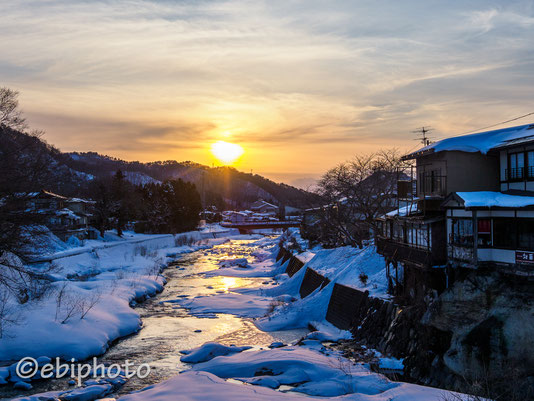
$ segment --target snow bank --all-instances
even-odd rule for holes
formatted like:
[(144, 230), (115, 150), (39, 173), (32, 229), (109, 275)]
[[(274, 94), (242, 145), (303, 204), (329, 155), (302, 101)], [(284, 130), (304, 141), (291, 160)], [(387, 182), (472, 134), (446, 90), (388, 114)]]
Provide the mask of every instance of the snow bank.
[(53, 282), (47, 296), (40, 300), (20, 305), (11, 299), (9, 306), (18, 323), (7, 326), (0, 345), (0, 360), (17, 360), (27, 356), (36, 357), (43, 356), (82, 360), (94, 355), (99, 355), (106, 351), (110, 343), (119, 338), (137, 332), (141, 326), (139, 314), (129, 306), (136, 301), (152, 296), (163, 289), (164, 279), (159, 273), (168, 261), (167, 254), (189, 252), (198, 249), (203, 245), (176, 245), (184, 241), (179, 237), (189, 236), (187, 243), (201, 238), (200, 233), (193, 232), (179, 235), (146, 235), (127, 233), (124, 240), (110, 242), (88, 240), (83, 248), (64, 250), (47, 256), (42, 260), (50, 260), (34, 267), (36, 271), (54, 265)]
[(231, 293), (218, 294), (205, 296), (198, 296), (192, 299), (181, 299), (174, 301), (183, 307), (189, 310), (192, 315), (198, 315), (205, 316), (206, 314), (221, 313), (226, 313), (242, 317), (256, 317), (265, 315), (269, 309), (272, 300), (267, 297), (245, 294)]
[[(302, 401), (311, 397), (305, 397), (299, 393), (310, 395), (313, 400), (320, 396), (329, 400), (363, 401), (436, 401), (444, 399), (450, 393), (442, 390), (405, 383), (395, 383), (378, 374), (371, 372), (361, 364), (356, 364), (334, 353), (329, 353), (322, 347), (319, 351), (306, 347), (286, 347), (262, 351), (249, 351), (244, 353), (217, 357), (207, 362), (195, 365), (192, 370), (178, 375), (166, 381), (149, 387), (141, 391), (121, 397), (119, 401), (143, 401), (208, 400), (235, 401), (266, 400)], [(293, 387), (291, 392), (283, 392), (272, 390), (286, 384)], [(232, 378), (232, 382), (224, 380)], [(242, 382), (249, 385), (236, 384)]]
[[(126, 395), (118, 400), (123, 401), (203, 401), (208, 400), (231, 401), (277, 401), (303, 401), (311, 398), (299, 394), (282, 392), (263, 387), (242, 385), (228, 382), (208, 372), (196, 371), (189, 371), (174, 377), (157, 385), (151, 386), (139, 392)], [(450, 393), (442, 390), (405, 383), (400, 383), (396, 387), (375, 395), (355, 394), (326, 398), (329, 400), (338, 401), (441, 401)]]
[(208, 342), (199, 347), (195, 348), (191, 350), (181, 351), (181, 354), (186, 354), (179, 359), (183, 362), (192, 363), (206, 362), (218, 356), (224, 356), (232, 354), (237, 353), (253, 348), (249, 346), (244, 346), (238, 347), (233, 345), (227, 346), (214, 342)]
[(346, 330), (341, 330), (334, 326), (330, 323), (325, 321), (317, 322), (311, 321), (310, 325), (314, 327), (317, 331), (310, 332), (306, 337), (306, 339), (312, 339), (317, 340), (323, 342), (329, 341), (333, 342), (337, 342), (341, 340), (348, 340), (352, 339), (352, 335), (350, 331)]
[(238, 267), (245, 268), (249, 267), (248, 261), (247, 258), (230, 258), (228, 259), (224, 259), (219, 262), (220, 268), (225, 268), (237, 266)]
[(263, 381), (268, 379), (268, 387), (277, 388), (281, 385), (295, 385), (295, 391), (317, 396), (329, 397), (352, 393), (356, 387), (359, 394), (377, 394), (397, 386), (397, 384), (390, 382), (378, 375), (373, 375), (361, 365), (356, 365), (352, 362), (340, 356), (329, 357), (320, 352), (302, 347), (286, 347), (269, 350), (255, 351), (224, 357), (219, 357), (192, 367), (196, 371), (206, 371), (222, 378), (236, 378), (250, 384), (263, 385)]
[(294, 253), (303, 252), (307, 250), (309, 246), (308, 241), (303, 239), (300, 234), (300, 229), (295, 227), (291, 227), (286, 230), (279, 238), (279, 245), (283, 246), (284, 248), (293, 252)]
[[(316, 290), (311, 294), (304, 298), (277, 308), (269, 315), (256, 320), (255, 324), (262, 330), (267, 331), (306, 327), (314, 322), (325, 322), (326, 314), (335, 283), (337, 283), (363, 291), (369, 291), (370, 296), (388, 299), (387, 284), (384, 259), (376, 253), (376, 248), (372, 245), (362, 249), (346, 247), (318, 250), (313, 258), (291, 278), (277, 287), (265, 289), (261, 293), (271, 296), (285, 294), (298, 298), (300, 289), (307, 267), (332, 280), (324, 288)], [(367, 279), (364, 284), (360, 275), (365, 275)]]

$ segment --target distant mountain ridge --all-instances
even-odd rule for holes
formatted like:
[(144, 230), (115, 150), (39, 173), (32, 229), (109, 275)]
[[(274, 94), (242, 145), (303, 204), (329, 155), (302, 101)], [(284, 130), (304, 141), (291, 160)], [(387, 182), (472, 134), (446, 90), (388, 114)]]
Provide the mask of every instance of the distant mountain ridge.
[(281, 183), (277, 183), (259, 175), (244, 173), (230, 167), (210, 167), (189, 161), (179, 162), (173, 160), (144, 163), (135, 161), (131, 162), (93, 152), (76, 152), (64, 153), (37, 137), (5, 127), (0, 127), (0, 168), (10, 172), (10, 182), (0, 180), (0, 192), (13, 191), (35, 191), (43, 188), (70, 196), (78, 195), (91, 197), (91, 183), (96, 180), (109, 178), (119, 169), (123, 171), (127, 179), (134, 184), (139, 185), (179, 178), (195, 184), (202, 197), (209, 204), (225, 204), (230, 207), (245, 208), (258, 199), (263, 199), (273, 203), (297, 207), (310, 207), (318, 203), (318, 195)]
[(246, 207), (256, 200), (261, 199), (281, 204), (298, 207), (306, 207), (316, 204), (319, 199), (316, 195), (283, 183), (278, 183), (256, 174), (243, 173), (231, 167), (210, 167), (190, 161), (180, 162), (173, 160), (159, 161), (144, 163), (136, 161), (130, 162), (92, 152), (72, 152), (68, 154), (72, 160), (68, 162), (69, 167), (77, 171), (82, 171), (97, 177), (109, 176), (119, 169), (123, 171), (131, 182), (137, 184), (143, 184), (149, 182), (157, 182), (179, 178), (186, 181), (195, 183), (202, 197), (208, 198), (220, 195), (226, 203), (234, 207)]

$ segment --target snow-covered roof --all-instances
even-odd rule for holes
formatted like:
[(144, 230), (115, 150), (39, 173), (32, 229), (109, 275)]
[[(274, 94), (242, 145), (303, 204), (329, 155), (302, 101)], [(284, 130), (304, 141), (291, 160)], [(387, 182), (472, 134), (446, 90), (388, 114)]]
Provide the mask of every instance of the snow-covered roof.
[(492, 208), (496, 207), (501, 208), (520, 208), (534, 206), (534, 196), (525, 196), (505, 194), (500, 192), (484, 191), (478, 191), (476, 192), (457, 192), (456, 194), (463, 202), (465, 208), (476, 208), (481, 207), (488, 208)]
[(497, 148), (511, 145), (528, 140), (534, 141), (534, 124), (529, 124), (520, 126), (513, 127), (490, 131), (448, 138), (438, 141), (409, 154), (404, 156), (403, 159), (412, 159), (426, 154), (447, 151), (478, 152), (485, 154), (491, 150)]
[(76, 220), (80, 219), (80, 217), (74, 213), (74, 212), (67, 208), (63, 208), (63, 209), (56, 211), (55, 215), (56, 214), (58, 216), (67, 216), (73, 219), (77, 219)]
[(56, 194), (52, 192), (45, 190), (40, 190), (42, 191), (34, 192), (22, 192), (14, 193), (13, 196), (17, 198), (24, 199), (31, 199), (43, 196), (45, 197), (49, 197), (61, 199), (66, 200), (67, 198), (61, 195)]
[(412, 203), (408, 205), (392, 211), (388, 213), (384, 216), (382, 217), (393, 217), (398, 216), (405, 217), (417, 212), (418, 212), (418, 206), (416, 202)]
[(263, 200), (261, 200), (256, 202), (251, 206), (252, 211), (253, 210), (254, 210), (262, 208), (268, 206), (266, 207), (277, 208), (275, 209), (279, 208), (277, 206)]
[(70, 203), (80, 203), (93, 204), (97, 203), (95, 201), (83, 199), (81, 198), (71, 198), (67, 201)]
[(248, 216), (248, 214), (244, 212), (234, 211), (229, 211), (231, 212), (227, 214), (230, 215), (240, 215), (246, 217)]

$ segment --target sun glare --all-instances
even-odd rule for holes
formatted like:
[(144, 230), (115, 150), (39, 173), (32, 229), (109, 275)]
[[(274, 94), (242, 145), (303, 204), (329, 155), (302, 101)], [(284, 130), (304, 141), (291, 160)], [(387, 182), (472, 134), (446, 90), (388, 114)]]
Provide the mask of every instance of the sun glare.
[(214, 156), (220, 161), (225, 164), (230, 164), (234, 162), (244, 153), (244, 149), (240, 145), (227, 142), (223, 141), (217, 141), (211, 145), (211, 151)]

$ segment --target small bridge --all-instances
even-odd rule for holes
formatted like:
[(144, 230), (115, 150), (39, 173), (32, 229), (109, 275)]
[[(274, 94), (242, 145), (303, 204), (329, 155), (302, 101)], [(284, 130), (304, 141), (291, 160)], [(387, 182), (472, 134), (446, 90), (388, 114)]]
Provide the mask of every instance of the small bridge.
[(272, 229), (281, 228), (286, 229), (290, 227), (300, 227), (301, 224), (300, 221), (260, 221), (256, 222), (244, 222), (238, 223), (224, 222), (220, 223), (221, 226), (227, 228), (237, 228), (241, 234), (246, 234), (250, 232), (250, 230), (267, 228)]

